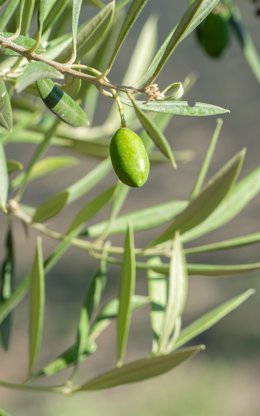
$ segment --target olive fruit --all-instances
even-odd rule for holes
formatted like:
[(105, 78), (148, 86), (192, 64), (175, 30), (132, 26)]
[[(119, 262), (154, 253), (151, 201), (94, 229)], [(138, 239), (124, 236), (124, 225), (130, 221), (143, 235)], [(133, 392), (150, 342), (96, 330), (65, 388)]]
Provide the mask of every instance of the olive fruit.
[(127, 185), (133, 187), (141, 187), (147, 180), (149, 172), (149, 159), (143, 143), (140, 137), (133, 131), (125, 127), (118, 129), (112, 138), (110, 144), (110, 156), (113, 167), (116, 174), (121, 181)]
[(223, 12), (218, 12), (212, 11), (206, 18), (199, 26), (196, 31), (198, 40), (200, 44), (209, 56), (215, 58), (219, 58), (227, 47), (229, 43), (229, 26), (228, 19), (227, 15)]

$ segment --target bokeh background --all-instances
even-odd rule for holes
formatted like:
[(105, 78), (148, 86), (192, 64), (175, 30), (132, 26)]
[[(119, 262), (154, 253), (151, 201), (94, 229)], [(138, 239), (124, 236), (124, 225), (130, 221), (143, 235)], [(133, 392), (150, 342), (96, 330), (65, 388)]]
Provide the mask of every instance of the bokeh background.
[[(111, 416), (149, 415), (178, 416), (260, 416), (260, 381), (259, 272), (246, 275), (221, 279), (191, 278), (185, 321), (189, 322), (207, 310), (250, 287), (256, 288), (256, 295), (216, 326), (197, 340), (207, 345), (207, 350), (198, 357), (164, 376), (145, 382), (102, 392), (81, 394), (67, 398), (46, 394), (22, 393), (0, 389), (0, 406), (15, 416), (76, 416), (105, 414)], [(242, 176), (259, 166), (260, 108), (260, 88), (243, 58), (236, 41), (232, 39), (230, 47), (224, 57), (220, 61), (209, 60), (197, 46), (192, 34), (180, 45), (160, 77), (159, 84), (163, 87), (172, 82), (181, 80), (193, 70), (199, 74), (198, 81), (189, 94), (189, 99), (216, 104), (231, 110), (231, 114), (224, 117), (224, 125), (211, 169), (211, 174), (243, 147), (247, 146), (247, 154)], [(83, 292), (92, 273), (98, 265), (82, 252), (71, 249), (51, 273), (52, 277), (47, 283), (47, 313), (40, 365), (46, 363), (73, 341), (75, 324), (79, 313)], [(192, 161), (181, 165), (176, 173), (167, 165), (157, 165), (152, 168), (148, 184), (141, 190), (133, 190), (122, 212), (173, 199), (188, 198), (215, 125), (215, 118), (188, 118), (180, 117), (173, 120), (166, 133), (175, 149), (194, 149), (197, 157)], [(119, 82), (126, 70), (129, 57), (145, 19), (152, 13), (158, 13), (159, 41), (163, 40), (165, 36), (184, 11), (187, 3), (174, 0), (150, 1), (119, 56), (111, 78)], [(17, 309), (14, 318), (14, 335), (9, 353), (0, 352), (0, 378), (18, 381), (23, 379), (27, 363), (27, 325), (28, 305), (25, 300)], [(95, 166), (96, 161), (92, 159), (82, 159), (80, 166), (66, 174), (62, 173), (55, 175), (56, 181), (42, 180), (32, 185), (26, 195), (28, 204), (36, 205), (50, 195), (72, 183), (83, 174)], [(84, 380), (113, 366), (115, 361), (115, 331), (113, 325), (100, 339), (98, 352), (83, 365), (78, 378)], [(247, 207), (246, 211), (230, 224), (210, 235), (212, 241), (259, 230), (259, 201), (255, 200)], [(151, 340), (148, 321), (148, 309), (135, 314), (132, 324), (127, 359), (139, 358), (149, 351)], [(35, 237), (33, 232), (27, 240), (20, 224), (16, 223), (17, 279), (21, 279), (31, 266)], [(237, 252), (230, 251), (196, 258), (197, 261), (227, 263), (257, 261), (259, 257), (259, 246)], [(243, 13), (244, 20), (260, 52), (260, 19), (255, 18), (252, 5), (249, 1), (239, 0), (239, 4)], [(9, 146), (8, 151), (13, 158), (18, 154), (26, 162), (34, 150), (30, 146)], [(118, 269), (110, 268), (108, 298), (116, 293)], [(77, 205), (66, 210), (63, 225), (57, 220), (52, 221), (53, 226), (62, 229), (78, 209)], [(102, 98), (95, 123), (101, 120), (111, 104)], [(141, 273), (138, 277), (138, 293), (146, 293), (145, 276)], [(54, 242), (45, 241), (45, 253), (54, 247)], [(144, 243), (148, 237), (141, 235), (136, 238), (139, 244)], [(5, 231), (4, 218), (0, 216), (1, 235)], [(112, 174), (107, 177), (107, 184), (112, 183), (114, 179)], [(1, 241), (0, 252), (1, 258), (5, 250)], [(61, 150), (53, 149), (52, 154), (58, 154)]]

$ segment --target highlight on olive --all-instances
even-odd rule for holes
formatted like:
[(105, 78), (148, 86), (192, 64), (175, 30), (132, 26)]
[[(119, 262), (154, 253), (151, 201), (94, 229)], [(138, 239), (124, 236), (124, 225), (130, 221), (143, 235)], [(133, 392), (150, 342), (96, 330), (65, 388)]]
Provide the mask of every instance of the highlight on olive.
[(142, 140), (135, 132), (130, 129), (122, 126), (113, 136), (110, 143), (110, 156), (114, 171), (120, 180), (125, 184), (131, 187), (140, 187), (144, 185), (148, 178), (150, 165), (148, 156)]

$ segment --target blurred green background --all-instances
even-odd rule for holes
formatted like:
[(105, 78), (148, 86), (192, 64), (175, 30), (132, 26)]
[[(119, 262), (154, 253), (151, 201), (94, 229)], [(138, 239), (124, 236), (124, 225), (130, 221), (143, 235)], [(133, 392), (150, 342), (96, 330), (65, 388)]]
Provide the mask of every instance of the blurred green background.
[[(255, 296), (211, 330), (198, 339), (198, 343), (205, 343), (208, 350), (168, 374), (153, 380), (102, 392), (81, 394), (67, 398), (53, 395), (24, 393), (0, 389), (0, 406), (15, 416), (51, 416), (116, 415), (211, 416), (260, 416), (260, 382), (259, 273), (252, 273), (246, 276), (221, 279), (191, 278), (185, 321), (189, 322), (214, 306), (250, 287), (257, 291)], [(199, 74), (198, 81), (187, 98), (211, 103), (230, 109), (232, 113), (224, 117), (224, 125), (211, 170), (211, 174), (242, 147), (247, 146), (247, 155), (243, 175), (259, 165), (260, 109), (259, 86), (250, 71), (235, 40), (231, 42), (230, 48), (221, 61), (209, 60), (197, 46), (192, 34), (179, 47), (161, 76), (159, 82), (162, 89), (171, 82), (181, 80), (193, 70)], [(47, 281), (47, 315), (40, 365), (49, 361), (73, 341), (75, 328), (84, 290), (97, 264), (82, 252), (71, 249), (66, 256), (51, 273), (53, 277)], [(173, 120), (166, 133), (175, 149), (195, 149), (197, 158), (187, 164), (180, 164), (178, 171), (174, 173), (168, 165), (153, 166), (147, 187), (140, 190), (133, 190), (122, 212), (128, 211), (154, 203), (187, 197), (191, 190), (202, 159), (215, 126), (215, 118), (188, 118), (180, 117)], [(178, 21), (188, 3), (175, 0), (150, 0), (119, 56), (111, 79), (119, 82), (126, 69), (129, 56), (144, 21), (152, 12), (158, 13), (159, 38), (161, 42), (174, 23)], [(0, 352), (0, 378), (15, 381), (23, 380), (27, 362), (27, 303), (23, 302), (16, 311), (14, 319), (14, 334), (10, 351), (6, 353)], [(113, 325), (100, 339), (98, 352), (85, 363), (79, 373), (79, 379), (84, 380), (113, 366), (115, 362), (115, 331)], [(31, 204), (39, 203), (39, 188), (41, 200), (72, 183), (82, 174), (95, 166), (96, 160), (82, 159), (80, 166), (67, 175), (57, 173), (55, 182), (46, 180), (32, 185), (26, 197)], [(131, 331), (127, 359), (139, 358), (149, 352), (151, 341), (148, 320), (148, 309), (135, 313)], [(240, 217), (224, 228), (211, 234), (212, 241), (259, 230), (259, 200), (251, 203)], [(32, 232), (29, 239), (25, 240), (23, 230), (16, 222), (16, 243), (18, 280), (30, 269), (34, 247), (35, 236)], [(259, 246), (234, 252), (230, 251), (213, 256), (209, 254), (195, 260), (223, 263), (242, 262), (258, 261), (259, 257)], [(249, 1), (239, 0), (245, 23), (253, 37), (257, 47), (260, 52), (260, 20), (254, 16), (253, 8)], [(32, 153), (31, 147), (9, 146), (9, 152), (14, 158), (16, 151), (26, 162)], [(110, 268), (108, 298), (115, 294), (118, 269)], [(101, 121), (110, 103), (102, 97), (96, 122)], [(138, 276), (138, 294), (146, 293), (145, 275)], [(66, 211), (65, 223), (70, 220), (78, 208), (73, 206)], [(48, 240), (45, 244), (45, 254), (54, 247), (54, 243)], [(146, 236), (142, 235), (136, 237), (139, 244), (146, 242)], [(58, 220), (52, 220), (52, 226), (63, 229)], [(6, 230), (2, 216), (0, 222), (1, 230)], [(107, 179), (108, 184), (115, 180), (111, 174)], [(1, 242), (1, 254), (5, 250)]]

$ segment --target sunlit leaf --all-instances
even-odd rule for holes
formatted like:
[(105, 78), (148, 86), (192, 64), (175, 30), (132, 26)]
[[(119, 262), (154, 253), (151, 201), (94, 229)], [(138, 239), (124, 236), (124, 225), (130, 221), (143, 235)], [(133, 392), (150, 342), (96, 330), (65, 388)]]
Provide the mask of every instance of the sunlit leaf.
[(240, 172), (243, 162), (245, 154), (244, 150), (227, 162), (211, 179), (210, 179), (202, 190), (197, 196), (196, 198), (192, 199), (186, 208), (178, 215), (174, 221), (151, 245), (157, 245), (172, 238), (177, 230), (183, 233), (193, 228), (204, 221), (219, 205), (228, 193), (234, 184)]
[(29, 323), (29, 358), (28, 375), (31, 375), (32, 372), (36, 363), (41, 344), (43, 329), (44, 314), (45, 300), (45, 282), (41, 240), (38, 238), (35, 256), (33, 266), (31, 274), (31, 293)]
[(9, 95), (4, 82), (2, 78), (0, 78), (0, 126), (6, 128), (4, 129), (10, 130), (12, 127), (13, 121), (13, 117), (11, 104)]
[(53, 83), (53, 81), (49, 79), (42, 80), (38, 80), (36, 83), (39, 93), (43, 101), (48, 108), (58, 117), (63, 121), (68, 124), (74, 127), (84, 126), (84, 125), (88, 124), (87, 116), (84, 110), (67, 94), (59, 87)]
[(0, 142), (0, 208), (4, 209), (5, 211), (8, 197), (8, 190), (9, 184), (7, 166), (6, 158), (4, 148)]
[[(136, 100), (136, 103), (141, 110), (149, 112), (156, 112), (176, 115), (189, 116), (208, 116), (221, 114), (230, 112), (228, 110), (211, 104), (199, 103), (201, 102), (190, 103), (186, 101), (167, 101), (169, 100), (163, 101), (160, 100), (156, 101), (152, 101), (145, 103), (139, 100)], [(122, 97), (121, 100), (124, 104), (129, 106), (133, 106), (131, 101)]]
[(119, 292), (118, 296), (119, 300), (119, 308), (117, 322), (117, 365), (120, 366), (122, 365), (126, 348), (131, 318), (131, 299), (134, 293), (135, 287), (135, 282), (136, 276), (135, 265), (134, 240), (133, 227), (129, 224), (125, 239), (124, 246), (124, 253), (122, 265), (122, 268), (119, 286)]
[(58, 71), (54, 68), (43, 62), (30, 62), (25, 68), (22, 74), (18, 77), (16, 81), (15, 88), (18, 93), (22, 91), (27, 87), (37, 81), (46, 78), (62, 79), (63, 75)]
[(169, 354), (155, 357), (151, 357), (132, 362), (121, 367), (111, 370), (88, 381), (74, 391), (100, 390), (115, 387), (120, 385), (138, 382), (157, 376), (169, 371), (188, 359), (195, 355), (204, 348), (201, 346), (197, 346)]
[(233, 298), (229, 300), (205, 314), (200, 318), (196, 320), (181, 331), (180, 335), (176, 343), (174, 348), (176, 349), (180, 347), (185, 344), (216, 324), (227, 315), (231, 312), (237, 308), (243, 303), (251, 296), (254, 294), (254, 290), (250, 289), (240, 295)]
[[(11, 296), (14, 289), (15, 269), (14, 246), (13, 238), (11, 228), (9, 228), (7, 234), (5, 245), (6, 249), (6, 254), (4, 259), (2, 263), (0, 281), (0, 304), (4, 304)], [(0, 338), (4, 349), (7, 350), (9, 346), (11, 330), (12, 320), (11, 314), (9, 314), (3, 321), (0, 326)]]

